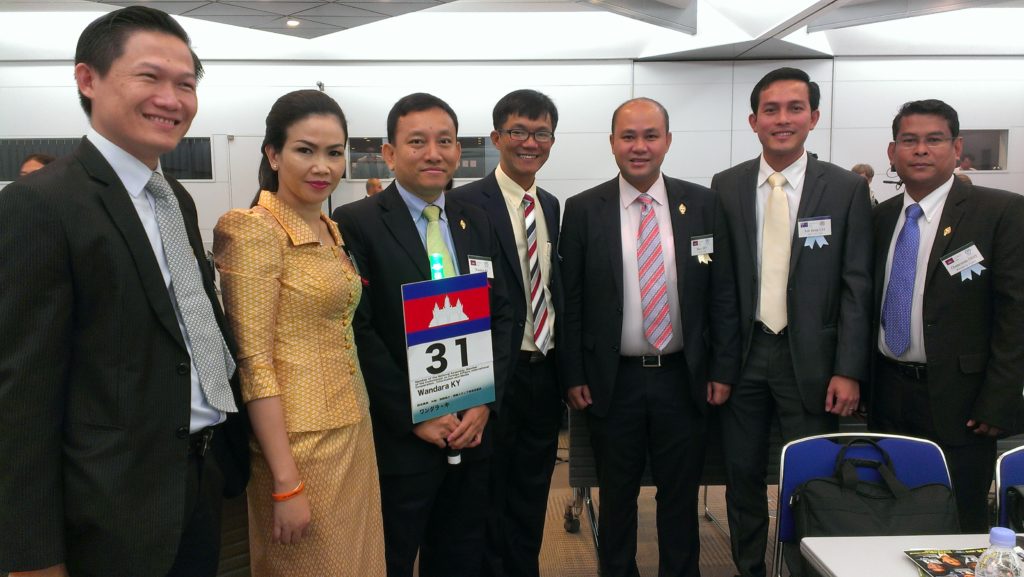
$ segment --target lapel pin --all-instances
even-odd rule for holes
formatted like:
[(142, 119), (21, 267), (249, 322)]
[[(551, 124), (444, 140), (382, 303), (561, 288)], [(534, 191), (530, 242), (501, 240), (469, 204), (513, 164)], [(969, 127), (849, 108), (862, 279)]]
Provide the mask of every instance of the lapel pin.
[(459, 223), (462, 230), (466, 230), (467, 226), (467, 225), (464, 219), (460, 219), (460, 221)]
[(951, 234), (952, 230), (953, 229), (949, 226), (948, 226), (944, 229), (943, 233), (943, 237), (948, 236)]
[(686, 204), (680, 203), (678, 208), (679, 212), (681, 215), (685, 215), (687, 209), (685, 205)]

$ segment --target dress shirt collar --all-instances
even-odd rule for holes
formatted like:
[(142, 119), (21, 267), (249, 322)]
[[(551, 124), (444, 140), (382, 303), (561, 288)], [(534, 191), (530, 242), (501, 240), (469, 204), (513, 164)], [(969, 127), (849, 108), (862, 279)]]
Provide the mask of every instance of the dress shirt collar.
[[(619, 179), (620, 201), (624, 209), (628, 209), (631, 204), (636, 201), (642, 193), (625, 180), (620, 174)], [(666, 189), (663, 174), (660, 174), (658, 179), (654, 183), (647, 192), (654, 200), (657, 205), (666, 206), (668, 202)]]
[(926, 222), (931, 223), (933, 219), (937, 217), (952, 187), (954, 177), (952, 176), (948, 180), (922, 199), (920, 202), (915, 201), (908, 193), (904, 192), (903, 197), (903, 208), (901, 212), (902, 218), (905, 218), (905, 212), (907, 207), (916, 203), (921, 207)]
[[(802, 184), (805, 174), (807, 166), (807, 154), (805, 151), (797, 160), (780, 172), (785, 176), (787, 182), (796, 192), (802, 192)], [(757, 188), (764, 186), (767, 182), (769, 177), (777, 171), (769, 165), (762, 154), (760, 157), (758, 178), (757, 183)]]
[(396, 179), (395, 184), (400, 195), (410, 212), (412, 218), (414, 222), (418, 222), (421, 218), (425, 219), (422, 213), (424, 208), (430, 204), (440, 207), (440, 221), (447, 223), (445, 211), (445, 195), (443, 192), (434, 202), (429, 203), (412, 193), (406, 190)]
[(533, 198), (535, 203), (538, 202), (536, 190), (536, 182), (528, 189), (524, 189), (504, 172), (499, 165), (495, 170), (495, 175), (499, 188), (507, 200), (514, 206), (518, 206), (522, 205), (525, 194), (530, 194)]
[[(293, 245), (297, 246), (305, 244), (320, 244), (319, 236), (293, 208), (283, 201), (274, 193), (261, 189), (258, 205), (266, 209), (277, 221), (289, 237)], [(328, 224), (328, 229), (336, 245), (340, 243), (334, 227)], [(326, 216), (321, 212), (320, 219), (326, 221)]]
[[(90, 127), (86, 137), (98, 150), (104, 158), (111, 166), (121, 181), (127, 192), (134, 198), (139, 198), (142, 194), (154, 171), (139, 160), (101, 135), (95, 129)], [(162, 170), (158, 160), (156, 171), (162, 174)]]

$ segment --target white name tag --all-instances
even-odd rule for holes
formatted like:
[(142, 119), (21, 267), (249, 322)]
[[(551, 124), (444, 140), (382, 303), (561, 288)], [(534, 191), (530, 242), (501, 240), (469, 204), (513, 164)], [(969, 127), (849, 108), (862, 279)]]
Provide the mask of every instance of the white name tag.
[(691, 237), (691, 256), (696, 256), (714, 254), (713, 235), (709, 234), (707, 235), (695, 236)]
[[(973, 242), (943, 257), (942, 262), (949, 274), (953, 276), (962, 272), (982, 262), (985, 259)], [(977, 271), (979, 275), (981, 271)]]
[(831, 217), (812, 217), (798, 220), (798, 237), (801, 238), (830, 236), (832, 232), (831, 229)]
[(485, 272), (487, 273), (487, 278), (492, 279), (494, 278), (492, 261), (489, 258), (480, 256), (468, 255), (469, 271), (470, 274)]

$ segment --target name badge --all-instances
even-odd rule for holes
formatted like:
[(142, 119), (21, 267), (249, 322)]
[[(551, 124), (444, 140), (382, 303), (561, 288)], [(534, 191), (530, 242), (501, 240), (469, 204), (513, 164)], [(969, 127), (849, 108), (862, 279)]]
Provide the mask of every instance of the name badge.
[(960, 274), (962, 281), (971, 280), (974, 275), (980, 275), (986, 268), (980, 264), (985, 259), (973, 242), (965, 246), (958, 249), (947, 255), (942, 257), (942, 263), (951, 277)]
[(469, 274), (484, 272), (486, 272), (488, 280), (494, 278), (492, 262), (490, 258), (480, 256), (468, 255), (469, 270)]
[(811, 217), (809, 218), (798, 219), (798, 237), (805, 239), (804, 246), (812, 249), (819, 247), (828, 245), (827, 236), (831, 236), (831, 217)]
[(691, 237), (691, 256), (696, 256), (700, 264), (708, 264), (712, 261), (710, 255), (714, 253), (713, 238), (711, 234), (696, 236)]

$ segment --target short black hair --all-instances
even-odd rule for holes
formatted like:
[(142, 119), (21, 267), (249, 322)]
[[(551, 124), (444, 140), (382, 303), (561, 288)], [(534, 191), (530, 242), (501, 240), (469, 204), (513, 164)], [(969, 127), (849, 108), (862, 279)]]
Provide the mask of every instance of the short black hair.
[(458, 119), (453, 109), (443, 100), (431, 94), (425, 93), (413, 93), (402, 98), (394, 104), (387, 117), (387, 137), (389, 142), (394, 144), (397, 125), (399, 119), (411, 113), (425, 111), (437, 108), (442, 110), (449, 115), (453, 122), (456, 134), (458, 133)]
[(628, 105), (639, 102), (647, 102), (655, 105), (662, 114), (665, 125), (666, 134), (669, 130), (669, 116), (667, 111), (661, 103), (653, 99), (645, 97), (637, 97), (624, 102), (617, 107), (613, 113), (611, 124), (611, 131), (614, 135), (617, 117), (621, 110)]
[(768, 73), (760, 79), (753, 89), (750, 96), (750, 103), (753, 114), (757, 114), (759, 106), (761, 93), (775, 82), (791, 80), (805, 83), (808, 88), (809, 101), (811, 110), (814, 111), (818, 110), (820, 102), (820, 88), (817, 83), (811, 81), (809, 75), (804, 71), (800, 69), (789, 67), (783, 67), (774, 70)]
[(268, 146), (278, 152), (282, 151), (286, 142), (288, 129), (294, 124), (311, 116), (322, 115), (335, 117), (339, 121), (347, 142), (348, 134), (347, 120), (340, 106), (331, 96), (314, 89), (305, 89), (291, 92), (282, 96), (275, 102), (266, 118), (265, 125), (265, 136), (261, 149), (262, 157), (258, 173), (260, 189), (276, 193), (279, 185), (278, 173), (272, 169), (266, 150)]
[[(133, 33), (141, 31), (161, 32), (181, 39), (190, 49), (197, 81), (203, 76), (203, 66), (197, 55), (191, 50), (189, 36), (177, 21), (164, 12), (144, 6), (130, 6), (105, 14), (88, 25), (79, 37), (75, 55), (75, 64), (83, 63), (91, 67), (102, 77), (106, 76), (115, 60), (123, 55), (125, 43)], [(91, 101), (79, 91), (80, 102), (87, 116), (91, 116)]]
[(960, 130), (958, 115), (955, 109), (943, 101), (935, 99), (928, 99), (908, 102), (902, 105), (894, 119), (892, 125), (892, 134), (894, 142), (897, 137), (902, 119), (907, 116), (912, 115), (931, 115), (943, 117), (947, 122), (950, 132), (952, 138), (957, 138)]
[(32, 153), (27, 156), (22, 160), (21, 164), (22, 166), (26, 163), (30, 161), (35, 161), (44, 166), (56, 160), (56, 157), (52, 155), (44, 153)]
[(527, 117), (531, 120), (541, 119), (546, 113), (550, 118), (552, 131), (556, 129), (558, 121), (558, 111), (553, 101), (546, 95), (535, 90), (527, 89), (520, 89), (509, 93), (500, 99), (493, 109), (492, 117), (494, 130), (500, 130), (509, 117), (514, 115)]

